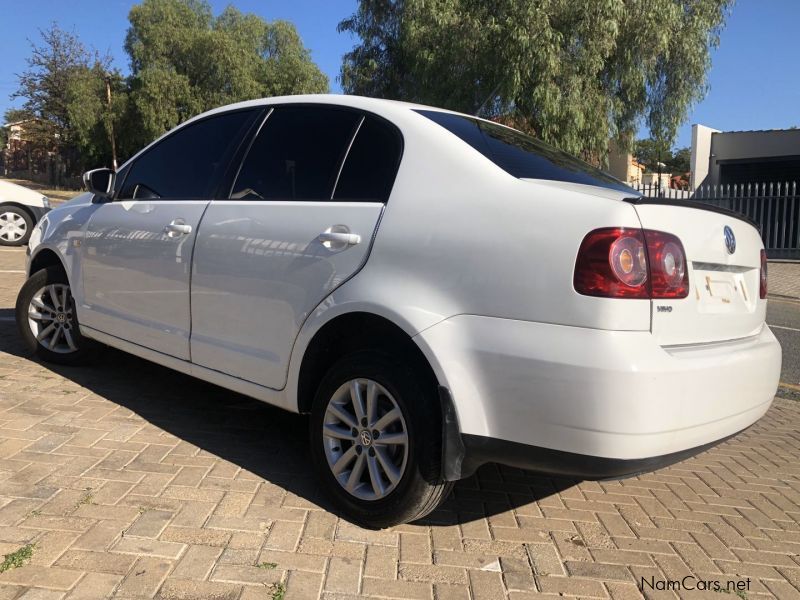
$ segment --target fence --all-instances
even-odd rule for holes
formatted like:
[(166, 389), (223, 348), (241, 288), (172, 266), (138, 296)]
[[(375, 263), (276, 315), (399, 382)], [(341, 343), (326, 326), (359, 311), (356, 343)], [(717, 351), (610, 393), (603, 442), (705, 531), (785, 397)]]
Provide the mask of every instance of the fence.
[(660, 189), (656, 186), (641, 186), (637, 189), (645, 196), (677, 200), (697, 201), (728, 209), (745, 215), (758, 226), (768, 257), (772, 259), (800, 259), (800, 198), (796, 181), (789, 183), (770, 183), (702, 186), (693, 192), (685, 190)]

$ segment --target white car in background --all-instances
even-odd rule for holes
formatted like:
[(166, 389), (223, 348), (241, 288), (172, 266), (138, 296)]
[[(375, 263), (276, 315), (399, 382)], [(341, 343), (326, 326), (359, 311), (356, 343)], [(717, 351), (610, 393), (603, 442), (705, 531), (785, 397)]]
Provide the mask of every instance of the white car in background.
[(28, 278), (18, 297), (16, 313), (21, 335), (39, 358), (73, 364), (85, 357), (92, 339), (294, 412), (310, 414), (310, 454), (321, 483), (343, 515), (365, 526), (384, 527), (421, 518), (443, 501), (452, 483), (491, 461), (579, 478), (619, 477), (667, 464), (747, 428), (768, 410), (778, 384), (782, 350), (766, 323), (766, 259), (758, 231), (740, 215), (698, 204), (647, 199), (603, 172), (513, 129), (458, 113), (411, 104), (347, 96), (292, 96), (240, 103), (200, 115), (157, 140), (114, 173), (105, 168), (85, 174), (88, 192), (54, 209), (36, 226), (29, 247)]
[(22, 246), (28, 242), (34, 226), (51, 208), (49, 199), (40, 193), (10, 182), (0, 179), (0, 246)]

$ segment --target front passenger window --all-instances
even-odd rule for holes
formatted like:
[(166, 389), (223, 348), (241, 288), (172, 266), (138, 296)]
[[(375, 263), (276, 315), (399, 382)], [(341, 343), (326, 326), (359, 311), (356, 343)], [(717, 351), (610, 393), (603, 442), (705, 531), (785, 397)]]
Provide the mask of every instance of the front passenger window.
[(257, 111), (246, 110), (226, 113), (206, 118), (183, 127), (168, 136), (135, 160), (128, 172), (118, 199), (205, 199), (211, 197), (214, 186), (222, 174), (227, 159), (246, 130)]

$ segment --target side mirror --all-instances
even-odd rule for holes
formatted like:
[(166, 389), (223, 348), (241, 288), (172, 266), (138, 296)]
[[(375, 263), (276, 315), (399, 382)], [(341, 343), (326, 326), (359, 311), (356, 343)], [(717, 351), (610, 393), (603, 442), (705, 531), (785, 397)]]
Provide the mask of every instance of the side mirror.
[(107, 168), (100, 168), (85, 172), (82, 177), (84, 185), (88, 191), (98, 196), (105, 198), (110, 198), (113, 194), (115, 178), (115, 172)]

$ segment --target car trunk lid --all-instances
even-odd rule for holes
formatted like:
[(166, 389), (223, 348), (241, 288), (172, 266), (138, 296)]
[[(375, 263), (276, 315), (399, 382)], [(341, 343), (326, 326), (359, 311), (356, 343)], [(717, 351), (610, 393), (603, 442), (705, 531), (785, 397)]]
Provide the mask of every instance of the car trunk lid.
[[(630, 199), (644, 228), (672, 233), (680, 239), (685, 249), (690, 288), (688, 297), (681, 299), (658, 299), (652, 301), (651, 326), (653, 334), (661, 345), (668, 346), (724, 341), (756, 335), (761, 330), (765, 318), (766, 302), (760, 299), (760, 252), (763, 247), (758, 231), (743, 218), (716, 211), (711, 207), (671, 204), (643, 199)], [(730, 229), (735, 239), (735, 249), (731, 253), (726, 244), (726, 227)]]

